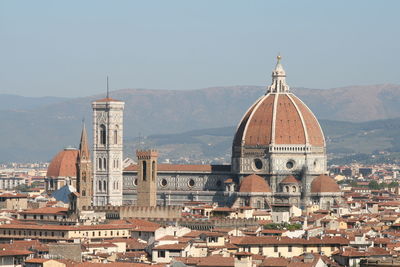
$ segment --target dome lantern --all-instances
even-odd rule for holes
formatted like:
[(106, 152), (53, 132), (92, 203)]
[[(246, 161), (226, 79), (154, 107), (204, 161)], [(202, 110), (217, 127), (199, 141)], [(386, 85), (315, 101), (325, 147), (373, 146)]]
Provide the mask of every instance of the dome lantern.
[(277, 63), (272, 73), (272, 82), (268, 89), (267, 93), (276, 93), (289, 92), (289, 87), (286, 82), (286, 73), (281, 63), (281, 57), (279, 54), (277, 57)]

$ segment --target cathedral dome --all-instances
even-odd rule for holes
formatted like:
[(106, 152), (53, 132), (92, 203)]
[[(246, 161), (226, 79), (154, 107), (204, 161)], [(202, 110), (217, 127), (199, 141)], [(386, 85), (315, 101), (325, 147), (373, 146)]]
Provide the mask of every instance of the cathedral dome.
[(269, 86), (267, 94), (258, 99), (247, 111), (238, 126), (233, 143), (234, 146), (258, 146), (281, 145), (308, 145), (320, 147), (325, 147), (325, 142), (322, 130), (316, 118), (309, 108), (297, 97), (291, 93), (285, 79), (286, 75), (278, 56), (278, 62), (272, 74), (273, 79), (271, 86)]
[(311, 186), (311, 193), (323, 193), (340, 192), (340, 188), (339, 186), (334, 179), (326, 175), (320, 175), (312, 181)]
[(264, 178), (255, 174), (251, 174), (253, 175), (246, 176), (241, 182), (239, 192), (246, 192), (244, 193), (251, 192), (260, 192), (267, 193), (272, 192), (272, 191), (270, 187)]
[(49, 165), (47, 172), (47, 177), (76, 177), (76, 165), (77, 161), (78, 151), (79, 150), (71, 148), (67, 148), (61, 151), (54, 157)]

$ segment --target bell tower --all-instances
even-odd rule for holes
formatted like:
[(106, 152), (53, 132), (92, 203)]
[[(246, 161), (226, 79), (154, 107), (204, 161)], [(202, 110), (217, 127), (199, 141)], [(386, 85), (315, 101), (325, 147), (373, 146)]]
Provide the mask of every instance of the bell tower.
[(117, 206), (122, 205), (123, 179), (122, 173), (123, 153), (123, 118), (124, 102), (110, 98), (107, 92), (107, 97), (93, 102), (92, 104), (93, 112), (93, 172), (94, 176), (93, 189), (94, 194), (93, 205), (98, 206), (112, 205)]
[(92, 206), (93, 188), (92, 163), (90, 156), (89, 146), (85, 124), (83, 124), (79, 149), (77, 161), (77, 191), (79, 194), (79, 200), (78, 207), (79, 211), (83, 206)]
[(157, 176), (157, 159), (158, 155), (157, 151), (153, 150), (140, 150), (136, 152), (138, 161), (138, 174), (137, 197), (137, 206), (142, 206), (153, 207), (157, 205), (157, 182), (156, 184)]

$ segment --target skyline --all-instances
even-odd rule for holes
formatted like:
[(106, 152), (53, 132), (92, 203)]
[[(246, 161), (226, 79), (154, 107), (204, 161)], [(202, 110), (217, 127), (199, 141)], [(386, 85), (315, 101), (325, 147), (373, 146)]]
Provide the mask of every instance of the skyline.
[(3, 37), (0, 47), (2, 61), (0, 65), (1, 93), (29, 96), (53, 96), (76, 97), (99, 94), (106, 91), (106, 76), (110, 76), (110, 91), (129, 88), (164, 89), (195, 89), (219, 86), (248, 85), (268, 86), (271, 80), (271, 72), (275, 65), (278, 52), (283, 56), (282, 63), (287, 71), (288, 83), (291, 87), (301, 87), (323, 89), (355, 85), (391, 83), (400, 84), (400, 78), (396, 66), (400, 58), (397, 49), (400, 37), (396, 12), (400, 4), (394, 1), (386, 1), (386, 6), (371, 1), (337, 2), (333, 4), (304, 1), (300, 3), (285, 1), (280, 3), (259, 1), (248, 3), (236, 1), (209, 1), (197, 2), (173, 1), (166, 3), (161, 1), (143, 2), (121, 1), (117, 2), (95, 1), (56, 3), (49, 1), (1, 1), (0, 6), (0, 33)]

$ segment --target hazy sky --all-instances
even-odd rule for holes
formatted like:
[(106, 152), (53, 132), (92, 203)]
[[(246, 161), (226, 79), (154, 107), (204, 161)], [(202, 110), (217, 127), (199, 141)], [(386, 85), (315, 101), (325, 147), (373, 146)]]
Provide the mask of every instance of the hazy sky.
[(0, 93), (12, 93), (29, 96), (85, 96), (104, 92), (106, 75), (110, 76), (111, 89), (134, 88), (173, 89), (192, 89), (216, 86), (241, 85), (266, 85), (270, 83), (271, 71), (275, 64), (276, 53), (280, 52), (288, 75), (288, 82), (292, 87), (327, 88), (361, 84), (400, 83), (399, 63), (400, 59), (400, 1), (232, 1), (185, 1), (86, 1), (33, 1), (1, 0), (0, 5)]

